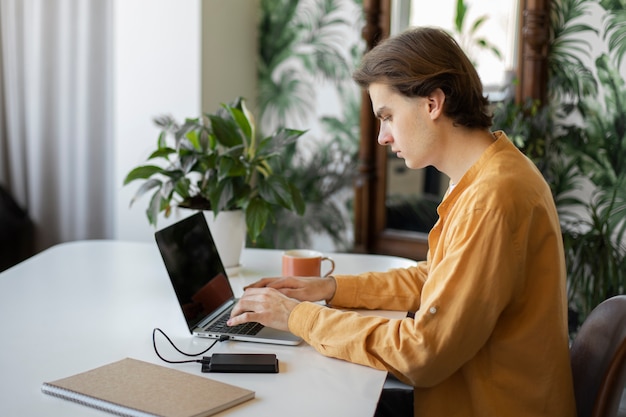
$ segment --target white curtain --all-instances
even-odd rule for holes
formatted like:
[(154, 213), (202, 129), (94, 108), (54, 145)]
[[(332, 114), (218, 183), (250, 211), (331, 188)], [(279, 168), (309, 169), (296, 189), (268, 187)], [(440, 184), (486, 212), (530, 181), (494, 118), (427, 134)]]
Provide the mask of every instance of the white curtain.
[(112, 56), (112, 0), (0, 0), (0, 184), (12, 194), (20, 206), (27, 210), (35, 225), (36, 249), (41, 250), (57, 243), (81, 239), (110, 238), (112, 234), (113, 151), (111, 110)]

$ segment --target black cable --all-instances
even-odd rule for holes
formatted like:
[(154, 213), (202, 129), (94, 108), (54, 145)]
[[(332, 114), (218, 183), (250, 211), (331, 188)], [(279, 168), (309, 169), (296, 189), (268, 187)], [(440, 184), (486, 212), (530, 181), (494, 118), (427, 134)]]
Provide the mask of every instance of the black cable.
[(165, 362), (173, 364), (188, 363), (196, 362), (199, 363), (203, 363), (202, 359), (198, 360), (198, 359), (178, 361), (171, 361), (164, 358), (161, 355), (158, 351), (156, 344), (156, 331), (160, 332), (168, 341), (172, 346), (177, 351), (183, 355), (191, 357), (199, 356), (209, 351), (217, 342), (221, 342), (229, 339), (228, 335), (223, 335), (218, 339), (213, 342), (210, 346), (203, 351), (196, 354), (191, 354), (181, 351), (163, 331), (159, 328), (154, 328), (152, 336), (153, 344), (154, 349), (156, 354), (159, 358)]

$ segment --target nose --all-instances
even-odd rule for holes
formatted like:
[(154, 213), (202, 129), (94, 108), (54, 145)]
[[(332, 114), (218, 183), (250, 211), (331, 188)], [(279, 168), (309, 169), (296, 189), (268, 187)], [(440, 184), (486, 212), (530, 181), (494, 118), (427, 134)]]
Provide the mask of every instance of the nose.
[(389, 145), (393, 140), (390, 130), (384, 123), (381, 123), (377, 140), (379, 144), (385, 146), (385, 145)]

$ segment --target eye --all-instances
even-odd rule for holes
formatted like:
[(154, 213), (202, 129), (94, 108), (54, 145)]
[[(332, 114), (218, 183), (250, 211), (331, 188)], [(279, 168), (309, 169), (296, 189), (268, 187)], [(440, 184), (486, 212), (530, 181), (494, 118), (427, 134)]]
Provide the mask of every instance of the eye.
[(388, 122), (392, 120), (391, 116), (389, 115), (384, 115), (386, 116), (381, 116), (380, 118), (381, 122)]

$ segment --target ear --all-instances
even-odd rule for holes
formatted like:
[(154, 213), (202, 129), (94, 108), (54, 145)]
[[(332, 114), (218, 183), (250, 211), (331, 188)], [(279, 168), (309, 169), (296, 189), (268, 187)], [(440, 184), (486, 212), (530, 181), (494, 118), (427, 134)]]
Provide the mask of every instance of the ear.
[(430, 116), (433, 120), (437, 119), (444, 114), (443, 111), (445, 100), (446, 97), (444, 93), (440, 88), (436, 88), (427, 98), (428, 100), (429, 112)]

